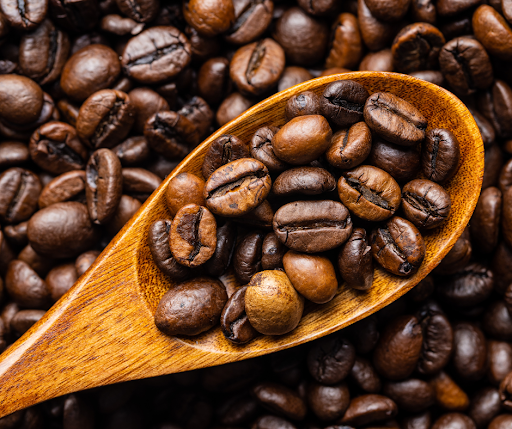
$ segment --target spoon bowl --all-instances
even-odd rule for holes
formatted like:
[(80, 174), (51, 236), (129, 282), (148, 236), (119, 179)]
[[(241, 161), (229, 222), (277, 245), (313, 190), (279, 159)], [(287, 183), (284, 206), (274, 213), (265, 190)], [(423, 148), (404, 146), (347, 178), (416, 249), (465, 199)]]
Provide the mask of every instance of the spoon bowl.
[[(193, 151), (165, 180), (66, 295), (36, 324), (0, 357), (0, 417), (62, 394), (117, 382), (179, 372), (237, 361), (289, 348), (329, 334), (368, 316), (406, 293), (437, 266), (465, 229), (476, 205), (482, 184), (484, 161), (483, 144), (475, 121), (462, 102), (449, 92), (431, 83), (402, 74), (377, 72), (354, 72), (314, 79), (285, 90), (261, 102), (215, 132)], [(320, 95), (330, 82), (351, 79), (360, 83), (370, 92), (385, 91), (393, 93), (417, 107), (429, 121), (429, 128), (446, 128), (454, 133), (462, 147), (458, 173), (445, 186), (452, 200), (452, 208), (449, 218), (441, 227), (425, 232), (426, 256), (418, 272), (409, 278), (395, 277), (377, 266), (372, 288), (364, 293), (341, 285), (335, 298), (326, 305), (308, 305), (297, 328), (288, 334), (276, 337), (262, 336), (243, 346), (236, 346), (226, 340), (218, 327), (196, 337), (167, 337), (155, 327), (153, 316), (159, 301), (172, 284), (158, 269), (152, 259), (147, 242), (149, 226), (156, 220), (170, 218), (165, 202), (165, 189), (169, 181), (179, 173), (188, 172), (201, 176), (201, 166), (210, 143), (222, 134), (232, 134), (247, 142), (258, 128), (270, 125), (281, 126), (285, 123), (284, 111), (287, 100), (298, 93), (308, 90)], [(222, 278), (230, 294), (237, 286), (233, 275), (229, 273)]]

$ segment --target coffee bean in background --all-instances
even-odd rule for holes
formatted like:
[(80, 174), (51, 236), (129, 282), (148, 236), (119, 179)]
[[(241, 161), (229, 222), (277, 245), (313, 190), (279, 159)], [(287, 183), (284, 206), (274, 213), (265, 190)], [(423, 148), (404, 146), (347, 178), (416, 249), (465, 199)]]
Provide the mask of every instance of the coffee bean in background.
[[(512, 427), (511, 384), (512, 354), (507, 298), (512, 252), (503, 232), (509, 230), (504, 183), (499, 174), (511, 155), (512, 103), (510, 71), (512, 56), (512, 15), (508, 0), (313, 1), (199, 0), (165, 2), (138, 0), (133, 2), (84, 0), (72, 2), (0, 0), (0, 183), (15, 183), (14, 189), (0, 185), (0, 351), (17, 339), (53, 302), (52, 290), (64, 290), (75, 276), (69, 264), (75, 264), (78, 277), (88, 268), (111, 237), (104, 226), (88, 218), (85, 168), (93, 151), (109, 147), (120, 160), (121, 168), (143, 168), (163, 179), (198, 142), (193, 119), (183, 114), (191, 125), (176, 116), (192, 97), (201, 96), (208, 104), (215, 122), (208, 125), (208, 134), (266, 96), (326, 72), (368, 70), (404, 71), (441, 85), (458, 95), (469, 107), (484, 137), (486, 162), (483, 194), (469, 227), (435, 272), (406, 296), (379, 313), (325, 339), (268, 356), (214, 368), (103, 387), (60, 397), (0, 419), (5, 428), (205, 428), (379, 428), (424, 429), (472, 428), (508, 429)], [(457, 154), (444, 136), (438, 136), (438, 148), (419, 153), (384, 139), (378, 150), (373, 137), (371, 149), (387, 160), (378, 166), (404, 186), (421, 167), (426, 178), (442, 185)], [(423, 336), (420, 355), (411, 375), (395, 381), (374, 364), (377, 354), (399, 317), (417, 318)], [(273, 40), (285, 53), (277, 81), (262, 61), (247, 82), (262, 75), (264, 92), (256, 96), (246, 93), (229, 76), (233, 54), (253, 43), (264, 46), (263, 40)], [(85, 140), (75, 144), (76, 122), (84, 100), (104, 89), (127, 93), (135, 108), (133, 125), (122, 126), (121, 104), (94, 114), (97, 122), (87, 124), (95, 140), (126, 131), (126, 137), (105, 146), (89, 148)], [(273, 138), (264, 133), (256, 143), (242, 142), (272, 175), (284, 170), (266, 144)], [(218, 260), (230, 260), (234, 245), (219, 248), (222, 225), (217, 227)], [(43, 131), (53, 120), (75, 129), (63, 135)], [(157, 112), (165, 112), (144, 138), (144, 123)], [(52, 219), (70, 219), (70, 232), (63, 236)], [(30, 219), (57, 204), (71, 205), (35, 219)], [(487, 346), (469, 347), (469, 338), (484, 338)], [(466, 364), (482, 362), (483, 347), (487, 349), (485, 370)], [(233, 334), (244, 319), (233, 310)], [(319, 372), (338, 375), (330, 380), (317, 379)], [(364, 260), (364, 245), (351, 250)], [(163, 226), (154, 240), (160, 243), (167, 230)], [(66, 246), (76, 241), (76, 254), (71, 256)], [(410, 363), (410, 352), (393, 357)], [(349, 281), (366, 282), (363, 271)], [(283, 252), (270, 269), (281, 268)], [(318, 370), (310, 366), (310, 355), (318, 360)], [(432, 164), (433, 150), (443, 155)], [(172, 254), (163, 253), (163, 264)]]

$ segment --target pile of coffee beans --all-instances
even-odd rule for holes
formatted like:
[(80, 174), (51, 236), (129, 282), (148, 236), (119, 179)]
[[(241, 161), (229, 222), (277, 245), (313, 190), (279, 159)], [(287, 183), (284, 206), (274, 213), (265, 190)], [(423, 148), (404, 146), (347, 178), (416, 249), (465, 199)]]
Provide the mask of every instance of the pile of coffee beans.
[[(512, 190), (512, 9), (506, 0), (75, 0), (0, 0), (0, 317), (0, 351), (12, 344), (85, 272), (102, 249), (187, 152), (217, 128), (267, 96), (317, 76), (349, 71), (368, 70), (403, 72), (435, 83), (455, 93), (468, 107), (479, 126), (484, 142), (486, 162), (482, 196), (467, 230), (433, 274), (402, 299), (375, 315), (337, 334), (285, 352), (225, 366), (99, 388), (58, 398), (0, 419), (0, 428), (217, 429), (323, 428), (468, 429), (507, 429), (511, 427), (512, 315)], [(372, 151), (365, 162), (374, 164), (372, 152), (396, 167), (395, 180), (404, 184), (412, 179), (397, 176), (418, 159), (385, 139), (372, 138)], [(274, 241), (265, 241), (263, 262), (272, 264)], [(397, 374), (382, 365), (387, 362), (413, 371)], [(261, 156), (265, 156), (267, 137), (262, 133)], [(228, 240), (230, 228), (220, 224)], [(389, 345), (392, 356), (382, 353)]]
[[(419, 269), (425, 254), (425, 245), (420, 230), (434, 229), (447, 219), (451, 205), (450, 195), (438, 182), (446, 182), (456, 173), (460, 156), (459, 142), (448, 129), (427, 129), (427, 119), (413, 105), (389, 92), (370, 93), (360, 84), (351, 80), (340, 80), (328, 84), (320, 97), (313, 92), (304, 92), (290, 98), (285, 109), (287, 121), (280, 129), (271, 125), (256, 130), (249, 145), (233, 135), (223, 135), (212, 141), (203, 161), (202, 178), (184, 172), (170, 180), (166, 192), (167, 206), (175, 217), (156, 221), (150, 228), (148, 242), (155, 264), (176, 283), (162, 298), (155, 314), (155, 324), (167, 335), (202, 333), (221, 321), (225, 337), (238, 345), (249, 341), (258, 333), (276, 335), (288, 333), (297, 326), (302, 316), (305, 299), (317, 304), (328, 303), (337, 293), (339, 276), (349, 287), (367, 291), (374, 281), (373, 259), (387, 271), (398, 276), (410, 276)], [(382, 152), (371, 149), (375, 137), (383, 147), (406, 152), (415, 160), (398, 169)], [(232, 266), (241, 288), (228, 299), (221, 282), (210, 276), (221, 275)], [(416, 178), (419, 164), (424, 178)], [(257, 225), (256, 229), (247, 227), (247, 223)]]

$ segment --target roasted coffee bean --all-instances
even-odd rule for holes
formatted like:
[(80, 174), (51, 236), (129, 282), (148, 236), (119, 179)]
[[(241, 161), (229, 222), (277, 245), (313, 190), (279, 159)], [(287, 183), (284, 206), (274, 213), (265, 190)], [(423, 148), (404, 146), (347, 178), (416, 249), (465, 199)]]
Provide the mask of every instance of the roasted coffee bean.
[(329, 30), (322, 22), (310, 16), (298, 7), (291, 7), (282, 14), (277, 21), (273, 33), (273, 37), (284, 50), (288, 61), (293, 64), (304, 66), (312, 65), (320, 61), (323, 57), (327, 47)]
[(261, 95), (276, 85), (284, 69), (285, 63), (285, 54), (280, 45), (269, 38), (268, 38), (244, 46), (235, 52), (230, 64), (230, 76), (240, 92), (249, 95)]
[(12, 141), (7, 141), (0, 143), (0, 169), (19, 166), (24, 166), (30, 159), (30, 153), (26, 144), (20, 142)]
[(306, 68), (294, 66), (290, 66), (285, 68), (278, 83), (278, 91), (282, 91), (291, 87), (297, 84), (304, 82), (313, 78), (310, 72)]
[(250, 148), (250, 155), (257, 160), (263, 163), (267, 167), (270, 172), (281, 172), (287, 168), (287, 163), (281, 160), (275, 155), (272, 143), (272, 139), (279, 130), (277, 127), (270, 126), (268, 127), (259, 128), (251, 139)]
[(212, 256), (216, 249), (217, 240), (216, 223), (214, 216), (204, 207), (194, 204), (188, 204), (180, 209), (176, 214), (172, 222), (169, 237), (170, 248), (173, 255), (178, 263), (187, 267), (195, 267), (203, 264)]
[(487, 350), (486, 341), (483, 333), (476, 325), (466, 322), (459, 322), (454, 325), (454, 345), (452, 358), (455, 370), (457, 374), (461, 379), (474, 381), (479, 379), (485, 374), (486, 368)]
[(373, 363), (378, 372), (389, 380), (402, 380), (406, 378), (413, 372), (420, 357), (423, 339), (421, 327), (417, 318), (413, 316), (400, 316), (387, 325), (375, 349), (373, 356)]
[(493, 83), (493, 69), (488, 54), (482, 45), (476, 40), (470, 37), (458, 37), (450, 41), (444, 45), (439, 55), (439, 63), (442, 71), (445, 78), (456, 93), (462, 95), (469, 95), (479, 90), (488, 88)]
[(38, 203), (40, 209), (41, 209), (56, 203), (70, 201), (86, 202), (85, 197), (86, 175), (85, 171), (81, 170), (74, 170), (58, 176), (46, 185), (42, 190), (39, 196)]
[(106, 232), (112, 237), (116, 235), (131, 218), (132, 218), (142, 205), (141, 201), (134, 198), (128, 195), (122, 195), (121, 199), (113, 216), (110, 221), (106, 225)]
[(148, 234), (148, 245), (155, 263), (162, 272), (174, 281), (181, 282), (191, 275), (191, 271), (189, 268), (177, 263), (171, 252), (169, 244), (169, 238), (171, 227), (171, 220), (158, 220), (150, 226)]
[(372, 254), (376, 261), (385, 269), (393, 274), (401, 276), (409, 276), (415, 273), (421, 264), (425, 255), (425, 244), (423, 238), (420, 233), (414, 225), (408, 221), (397, 216), (395, 216), (386, 222), (385, 226), (373, 230), (370, 239)]
[(10, 296), (19, 306), (27, 308), (38, 309), (45, 309), (49, 307), (50, 302), (50, 292), (47, 285), (28, 264), (20, 260), (14, 260), (10, 262), (5, 278), (5, 287)]
[(142, 203), (156, 190), (162, 181), (158, 176), (143, 168), (122, 168), (122, 174), (123, 192), (137, 199)]
[(483, 428), (487, 426), (495, 416), (499, 414), (501, 408), (501, 404), (498, 390), (495, 388), (487, 387), (477, 391), (476, 395), (472, 398), (469, 415), (475, 423), (478, 428)]
[(512, 425), (512, 415), (510, 414), (500, 414), (500, 415), (494, 418), (490, 423), (488, 427), (490, 429), (506, 429), (511, 423)]
[[(57, 23), (70, 31), (82, 33), (92, 29), (95, 25), (100, 11), (97, 2), (90, 0), (78, 0), (74, 1), (66, 0), (49, 0), (52, 19)], [(91, 37), (91, 43), (100, 43), (101, 39)], [(79, 48), (72, 52), (76, 52)]]
[[(405, 73), (421, 70), (428, 70), (436, 68), (438, 61), (439, 52), (445, 43), (445, 39), (443, 35), (437, 28), (430, 24), (422, 22), (418, 22), (407, 26), (401, 29), (393, 41), (392, 50), (394, 68), (398, 71)], [(368, 7), (370, 2), (366, 0)]]
[(206, 277), (199, 277), (177, 285), (168, 291), (161, 300), (155, 312), (155, 323), (158, 328), (167, 335), (196, 335), (208, 330), (217, 324), (220, 318), (221, 313), (228, 299), (224, 286), (220, 281)]
[(282, 268), (283, 264), (283, 255), (287, 252), (287, 248), (282, 243), (274, 232), (266, 234), (262, 244), (262, 249), (261, 266), (263, 270), (273, 270), (278, 268)]
[(137, 136), (135, 137), (130, 137), (123, 142), (112, 148), (112, 150), (119, 159), (123, 167), (128, 167), (136, 165), (139, 165), (145, 161), (150, 157), (150, 148), (144, 136)]
[(136, 35), (140, 33), (144, 28), (144, 24), (136, 22), (136, 21), (130, 18), (125, 18), (119, 15), (115, 14), (111, 14), (103, 16), (100, 26), (103, 31), (115, 34), (120, 36), (129, 35)]
[(372, 286), (374, 273), (372, 259), (371, 248), (368, 244), (368, 240), (366, 232), (363, 228), (355, 228), (347, 241), (343, 246), (338, 257), (338, 268), (343, 279), (349, 287), (361, 290), (367, 290)]
[(238, 159), (250, 157), (249, 149), (248, 146), (237, 137), (229, 134), (224, 134), (213, 141), (210, 145), (204, 159), (202, 167), (203, 178), (208, 179), (215, 170), (228, 163)]
[(502, 193), (497, 187), (490, 187), (483, 190), (481, 194), (471, 220), (471, 239), (475, 244), (476, 249), (483, 253), (491, 253), (497, 245), (499, 237), (502, 201)]
[(32, 160), (42, 168), (50, 173), (58, 175), (73, 170), (78, 170), (83, 169), (89, 156), (88, 151), (78, 137), (75, 128), (65, 123), (56, 121), (50, 121), (36, 130), (32, 135), (30, 141), (30, 152)]
[(384, 386), (383, 393), (394, 401), (397, 405), (399, 409), (410, 413), (414, 413), (426, 410), (428, 408), (434, 404), (435, 396), (433, 387), (427, 382), (419, 379), (412, 378), (402, 381), (387, 382)]
[(183, 158), (189, 152), (190, 147), (194, 145), (196, 136), (196, 129), (192, 122), (185, 117), (175, 112), (168, 111), (159, 112), (150, 117), (146, 122), (144, 130), (144, 135), (150, 147), (159, 154), (170, 160)]
[(28, 0), (24, 0), (20, 3), (10, 0), (2, 0), (0, 3), (0, 7), (4, 16), (12, 27), (25, 31), (32, 30), (38, 26), (44, 19), (48, 10), (48, 1)]
[(183, 5), (183, 15), (189, 25), (193, 27), (203, 36), (211, 37), (229, 30), (235, 20), (235, 11), (233, 3), (229, 0), (215, 0), (211, 2), (204, 2), (200, 0), (187, 0)]
[(107, 149), (99, 149), (91, 155), (86, 170), (86, 189), (87, 207), (92, 221), (97, 224), (104, 224), (110, 220), (114, 215), (122, 195), (122, 171), (120, 162), (113, 152)]
[(406, 184), (402, 189), (402, 208), (406, 218), (419, 228), (431, 229), (435, 228), (444, 223), (450, 213), (451, 205), (451, 200), (449, 194), (439, 185), (434, 182), (423, 179), (416, 179)]
[(367, 394), (352, 399), (341, 421), (343, 423), (359, 426), (383, 420), (395, 416), (397, 412), (397, 405), (389, 398), (383, 395)]
[(333, 191), (336, 187), (336, 179), (327, 170), (317, 167), (298, 167), (289, 169), (278, 176), (275, 180), (272, 186), (272, 195), (279, 197), (284, 197), (297, 194), (310, 195), (318, 195), (327, 192)]
[(27, 263), (39, 276), (43, 277), (55, 266), (56, 262), (54, 258), (40, 255), (40, 254), (35, 252), (35, 251), (29, 243), (18, 255), (17, 259), (21, 260)]
[(215, 58), (211, 58), (202, 65), (198, 73), (197, 82), (199, 95), (212, 105), (218, 105), (231, 90), (232, 83), (229, 76), (229, 61), (223, 57), (217, 57)]
[(425, 130), (427, 126), (427, 121), (423, 116), (416, 108), (406, 101), (390, 93), (384, 92), (377, 92), (368, 97), (364, 107), (364, 118), (367, 124), (373, 131), (389, 141), (393, 143), (405, 146), (412, 146), (422, 141), (425, 137)]
[(135, 112), (135, 117), (134, 128), (136, 132), (143, 134), (145, 122), (156, 113), (170, 110), (168, 102), (156, 92), (148, 88), (136, 88), (130, 91), (128, 95)]
[(344, 67), (351, 68), (355, 67), (361, 58), (363, 51), (363, 46), (357, 17), (350, 13), (341, 13), (332, 26), (332, 32), (330, 48), (325, 64), (325, 68), (340, 67)]
[(119, 75), (121, 68), (117, 54), (110, 48), (104, 45), (96, 44), (92, 44), (81, 49), (72, 55), (67, 61), (62, 71), (60, 83), (63, 91), (72, 99), (79, 102), (82, 102), (97, 91), (107, 88), (113, 84)]
[(271, 180), (267, 168), (260, 162), (256, 160), (248, 158), (242, 158), (224, 165), (216, 170), (208, 179), (205, 185), (204, 194), (207, 206), (213, 213), (224, 216), (238, 216), (247, 213), (257, 207), (266, 197), (270, 191), (271, 185)]
[(313, 381), (308, 384), (306, 392), (307, 396), (307, 403), (315, 415), (322, 421), (332, 421), (341, 417), (349, 406), (350, 398), (349, 390), (346, 384), (344, 383), (332, 386), (325, 386)]
[(312, 346), (307, 357), (307, 363), (309, 371), (312, 377), (318, 382), (325, 385), (334, 385), (345, 379), (349, 374), (356, 358), (354, 346), (349, 341), (342, 337), (338, 336), (324, 338)]
[(355, 382), (358, 387), (367, 393), (376, 393), (380, 392), (381, 388), (381, 381), (379, 376), (375, 370), (371, 362), (364, 358), (356, 357), (356, 359), (350, 373), (350, 376), (353, 382)]
[(497, 300), (489, 305), (485, 310), (482, 316), (482, 326), (486, 334), (496, 339), (506, 341), (512, 341), (512, 317), (508, 311), (505, 302), (502, 300)]
[(371, 133), (367, 125), (363, 122), (358, 122), (350, 127), (348, 130), (341, 130), (335, 133), (331, 140), (331, 145), (326, 154), (327, 161), (332, 165), (338, 168), (349, 169), (361, 164), (368, 156), (372, 148), (372, 138)]
[[(504, 18), (493, 8), (487, 5), (480, 5), (473, 15), (472, 23), (474, 34), (477, 39), (491, 55), (504, 60), (508, 60), (512, 59), (512, 30)], [(489, 28), (493, 28), (491, 32), (488, 31)]]
[(435, 182), (441, 183), (446, 181), (453, 177), (457, 170), (460, 158), (460, 154), (459, 143), (457, 139), (449, 130), (443, 129), (434, 129), (427, 132), (426, 139), (422, 146), (421, 165), (422, 171), (426, 178)]
[(431, 429), (448, 429), (452, 428), (469, 429), (477, 429), (472, 419), (465, 415), (460, 413), (448, 413), (444, 414), (436, 420)]
[(294, 117), (308, 115), (315, 115), (320, 114), (321, 105), (320, 104), (320, 98), (314, 92), (310, 91), (306, 91), (299, 94), (293, 96), (287, 101), (285, 109), (285, 117), (287, 121), (293, 119)]
[(274, 153), (278, 158), (285, 162), (295, 165), (301, 165), (306, 164), (316, 159), (325, 152), (330, 145), (332, 135), (332, 131), (326, 119), (320, 115), (308, 115), (294, 118), (288, 122), (276, 133), (272, 139), (272, 145)]
[(126, 0), (116, 0), (116, 3), (122, 13), (127, 16), (138, 22), (147, 22), (151, 21), (155, 18), (158, 13), (159, 9), (159, 4), (158, 0), (139, 0), (131, 2)]
[(436, 273), (448, 275), (453, 274), (464, 268), (470, 261), (472, 254), (472, 247), (468, 228), (466, 228), (455, 244), (435, 270)]
[(330, 301), (336, 294), (338, 287), (338, 283), (333, 265), (329, 259), (323, 256), (306, 254), (300, 253), (290, 250), (283, 256), (283, 263), (284, 269), (292, 284), (297, 291), (308, 300), (318, 304), (322, 304)]
[(4, 229), (4, 234), (8, 241), (15, 247), (19, 248), (24, 247), (28, 244), (27, 229), (28, 224), (26, 221), (15, 225), (7, 225)]
[(135, 119), (135, 109), (129, 97), (126, 93), (120, 91), (105, 89), (95, 93), (86, 100), (81, 106), (77, 120), (76, 131), (81, 140), (87, 143), (91, 148), (96, 149), (103, 147), (111, 148), (121, 142), (128, 134)]
[(220, 105), (217, 111), (216, 117), (217, 123), (221, 126), (229, 122), (241, 114), (255, 103), (251, 99), (247, 98), (238, 92), (234, 92), (226, 97)]
[(145, 84), (154, 84), (163, 82), (174, 77), (180, 72), (189, 64), (191, 57), (191, 46), (185, 35), (176, 28), (171, 26), (158, 26), (149, 28), (138, 35), (130, 39), (123, 50), (121, 64), (125, 73), (131, 78)]
[(43, 93), (39, 85), (27, 77), (10, 74), (0, 75), (0, 90), (4, 96), (0, 105), (0, 118), (7, 122), (22, 125), (31, 123), (37, 120), (41, 112), (43, 105)]
[(508, 342), (502, 341), (488, 340), (487, 343), (488, 356), (487, 358), (488, 364), (487, 379), (494, 385), (498, 386), (508, 373), (512, 371), (512, 347)]
[(373, 15), (367, 5), (365, 0), (358, 0), (358, 5), (357, 12), (361, 36), (365, 44), (370, 50), (375, 51), (381, 50), (391, 42), (396, 33), (396, 24), (380, 21)]
[(206, 136), (211, 129), (211, 127), (213, 120), (213, 113), (206, 101), (200, 97), (194, 96), (184, 104), (178, 112), (180, 115), (185, 117), (190, 120), (195, 127), (196, 131), (194, 136), (191, 143), (195, 146)]
[(198, 177), (190, 173), (186, 173), (181, 173), (170, 180), (165, 192), (167, 206), (172, 216), (175, 216), (179, 209), (188, 204), (206, 205), (203, 194), (205, 182)]
[(501, 80), (496, 79), (490, 88), (482, 92), (478, 96), (478, 104), (480, 112), (490, 121), (496, 132), (499, 136), (508, 138), (512, 136), (512, 125), (510, 122), (512, 118), (512, 90), (508, 84)]
[(50, 256), (53, 258), (69, 258), (77, 255), (92, 247), (96, 241), (98, 236), (98, 231), (91, 222), (87, 208), (85, 205), (75, 202), (66, 202), (62, 203), (57, 203), (40, 210), (35, 214), (31, 218), (28, 225), (28, 234), (29, 242), (35, 251), (44, 256)]
[(347, 240), (352, 230), (352, 221), (346, 207), (341, 203), (329, 200), (321, 201), (298, 201), (284, 205), (275, 213), (273, 224), (274, 231), (278, 238), (288, 247), (299, 252), (314, 253), (329, 250), (339, 246)]
[(15, 332), (20, 336), (30, 329), (32, 326), (44, 316), (45, 312), (44, 310), (19, 310), (16, 314), (11, 321), (11, 329)]
[(410, 0), (401, 0), (397, 2), (389, 1), (365, 0), (366, 5), (370, 10), (373, 15), (378, 19), (384, 21), (398, 21), (404, 17), (409, 7)]
[(252, 232), (248, 234), (237, 244), (233, 259), (233, 266), (236, 278), (241, 284), (248, 284), (254, 274), (261, 270), (262, 245), (264, 237), (264, 233), (256, 232)]
[(245, 294), (248, 286), (244, 286), (236, 291), (228, 300), (222, 312), (220, 322), (223, 333), (226, 338), (236, 344), (243, 344), (249, 342), (257, 336), (257, 332), (250, 323), (245, 311)]
[(17, 223), (28, 219), (33, 214), (37, 207), (37, 200), (41, 191), (41, 184), (37, 176), (31, 171), (15, 167), (7, 170), (0, 174), (0, 188), (2, 191), (0, 194), (0, 218), (3, 222), (10, 223)]
[(370, 152), (366, 162), (387, 172), (398, 182), (407, 182), (415, 178), (420, 167), (420, 153), (418, 149), (414, 147), (408, 147), (394, 144), (377, 137), (373, 139)]
[(268, 200), (264, 200), (259, 206), (243, 215), (235, 217), (233, 220), (238, 223), (254, 227), (259, 228), (271, 229), (274, 212)]
[(365, 103), (369, 96), (368, 91), (360, 84), (354, 81), (348, 80), (333, 82), (326, 87), (321, 98), (321, 113), (330, 121), (334, 124), (340, 127), (346, 127), (363, 120), (363, 110)]
[(46, 277), (45, 282), (50, 293), (53, 302), (57, 301), (71, 288), (78, 278), (78, 275), (74, 263), (70, 263), (66, 264), (60, 265), (51, 270)]
[(297, 293), (290, 281), (284, 272), (276, 270), (269, 270), (259, 272), (252, 277), (247, 289), (245, 297), (245, 310), (251, 324), (257, 331), (265, 335), (281, 335), (289, 332), (296, 328), (302, 316), (304, 308), (304, 298)]
[(84, 274), (94, 262), (98, 256), (99, 256), (100, 252), (95, 250), (91, 250), (83, 253), (77, 257), (75, 263), (75, 267), (78, 277)]
[(345, 171), (338, 181), (338, 193), (341, 201), (357, 216), (363, 219), (373, 221), (379, 221), (384, 220), (392, 216), (399, 206), (401, 201), (400, 188), (394, 179), (386, 172), (378, 168), (367, 165), (364, 165)]
[(267, 0), (259, 1), (250, 0), (234, 3), (235, 15), (235, 20), (232, 26), (228, 32), (224, 37), (229, 42), (241, 45), (252, 42), (263, 34), (270, 24), (272, 20), (274, 6), (272, 0)]
[(292, 420), (301, 420), (305, 417), (307, 410), (306, 404), (304, 402), (296, 392), (284, 386), (274, 383), (268, 382), (264, 382), (256, 385), (252, 390), (255, 397), (261, 404), (264, 407), (268, 409)]

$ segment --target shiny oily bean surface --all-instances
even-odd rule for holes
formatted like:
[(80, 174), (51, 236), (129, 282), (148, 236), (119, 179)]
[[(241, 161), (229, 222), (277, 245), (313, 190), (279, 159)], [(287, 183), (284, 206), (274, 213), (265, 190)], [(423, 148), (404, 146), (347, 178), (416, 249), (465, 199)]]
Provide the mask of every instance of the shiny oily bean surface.
[(340, 251), (338, 258), (338, 268), (343, 279), (349, 287), (360, 290), (368, 290), (372, 285), (374, 276), (373, 265), (373, 261), (366, 231), (362, 228), (354, 228), (349, 238)]
[(502, 193), (497, 187), (490, 187), (483, 190), (480, 197), (471, 221), (471, 239), (479, 250), (484, 253), (489, 253), (493, 251), (498, 243), (501, 217)]
[(234, 223), (228, 221), (223, 224), (217, 226), (217, 241), (216, 248), (211, 258), (205, 263), (205, 269), (210, 276), (221, 276), (227, 269), (232, 259), (237, 237), (237, 229)]
[(421, 161), (422, 171), (426, 178), (435, 182), (441, 183), (450, 179), (457, 171), (460, 158), (460, 150), (458, 141), (451, 131), (444, 129), (432, 129), (427, 132), (426, 139), (422, 146)]
[(287, 163), (279, 159), (275, 154), (272, 144), (272, 140), (274, 136), (279, 130), (279, 128), (272, 126), (260, 128), (256, 131), (250, 142), (250, 152), (251, 156), (264, 164), (270, 172), (280, 172), (284, 170), (288, 167)]
[(204, 190), (206, 205), (214, 214), (225, 216), (238, 216), (244, 214), (257, 207), (267, 196), (271, 188), (271, 180), (267, 168), (260, 162), (256, 160), (248, 158), (242, 158), (224, 165), (216, 170), (207, 180)]
[(326, 154), (327, 161), (332, 165), (338, 168), (349, 169), (361, 164), (368, 156), (372, 148), (372, 137), (369, 127), (363, 122), (358, 122), (350, 127), (348, 130), (341, 130), (335, 133), (331, 140), (331, 145)]
[(69, 201), (76, 201), (84, 203), (86, 202), (85, 197), (86, 175), (85, 170), (74, 170), (63, 174), (50, 181), (42, 190), (39, 196), (38, 203), (40, 209), (44, 208), (55, 203)]
[(245, 284), (249, 283), (253, 275), (260, 271), (261, 271), (262, 245), (264, 238), (264, 233), (255, 231), (257, 232), (251, 232), (245, 235), (236, 246), (236, 247), (233, 257), (233, 266), (236, 278), (240, 283)]
[(236, 291), (228, 300), (222, 312), (220, 322), (221, 328), (224, 335), (227, 339), (236, 344), (243, 344), (248, 342), (255, 338), (258, 334), (256, 330), (251, 325), (245, 311), (245, 294), (248, 286), (244, 286)]
[(272, 196), (283, 197), (300, 194), (307, 195), (316, 195), (331, 191), (336, 188), (336, 181), (333, 175), (323, 168), (315, 167), (295, 167), (287, 170), (279, 175), (275, 180), (272, 186), (271, 193)]
[(346, 127), (363, 120), (363, 111), (365, 103), (369, 96), (368, 91), (361, 85), (354, 81), (344, 80), (330, 83), (325, 89), (321, 98), (321, 112), (326, 118), (334, 124), (340, 127)]
[(264, 382), (256, 385), (252, 390), (255, 397), (261, 404), (264, 407), (288, 418), (294, 420), (301, 420), (305, 417), (307, 410), (306, 404), (294, 390), (276, 383), (268, 382)]
[(346, 207), (341, 203), (330, 200), (322, 200), (320, 201), (298, 201), (287, 204), (278, 209), (274, 216), (273, 223), (273, 229), (278, 238), (288, 247), (298, 252), (313, 253), (325, 251), (337, 247), (347, 240), (352, 230), (352, 221)]
[(409, 103), (393, 94), (385, 92), (378, 92), (371, 95), (366, 102), (364, 108), (364, 118), (367, 124), (373, 131), (389, 141), (393, 143), (405, 146), (412, 146), (422, 141), (425, 137), (425, 130), (427, 126), (427, 121), (419, 111)]
[(0, 174), (0, 188), (2, 191), (0, 194), (0, 218), (3, 222), (10, 223), (15, 223), (28, 220), (37, 208), (37, 200), (41, 191), (41, 183), (37, 176), (29, 170), (15, 167), (7, 170)]
[(340, 422), (342, 423), (353, 425), (362, 425), (380, 421), (395, 416), (397, 413), (397, 405), (389, 398), (383, 395), (371, 394), (359, 396), (351, 400), (349, 406)]
[(249, 149), (248, 146), (237, 137), (229, 134), (225, 134), (214, 140), (210, 145), (203, 161), (202, 170), (203, 178), (208, 179), (212, 173), (223, 165), (238, 159), (250, 157)]
[(285, 117), (288, 121), (295, 117), (299, 116), (308, 115), (315, 115), (320, 114), (320, 99), (316, 93), (310, 91), (306, 91), (299, 94), (293, 96), (287, 101), (285, 109)]
[(387, 173), (379, 168), (367, 165), (364, 165), (345, 171), (338, 181), (338, 193), (342, 203), (357, 216), (363, 219), (373, 221), (379, 221), (384, 220), (392, 216), (399, 206), (401, 201), (400, 188), (396, 181)]

